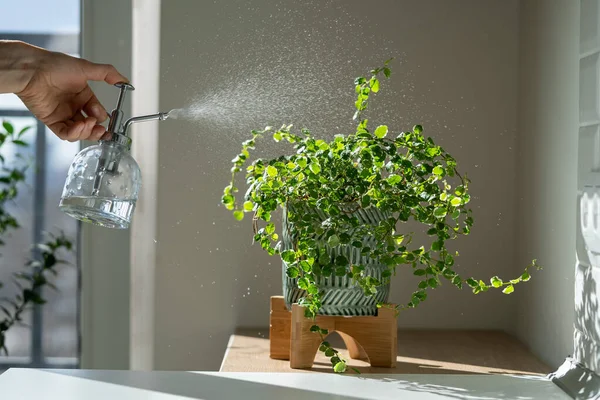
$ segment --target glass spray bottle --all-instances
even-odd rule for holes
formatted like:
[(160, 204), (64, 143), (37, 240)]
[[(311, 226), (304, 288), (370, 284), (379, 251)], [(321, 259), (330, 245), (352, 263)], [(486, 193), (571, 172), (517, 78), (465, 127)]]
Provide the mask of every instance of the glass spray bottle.
[(168, 118), (168, 112), (130, 118), (123, 123), (123, 115), (122, 108), (126, 92), (135, 88), (127, 83), (119, 83), (114, 85), (120, 89), (116, 107), (111, 113), (109, 125), (107, 131), (110, 136), (108, 140), (102, 140), (97, 144), (84, 149), (76, 155), (69, 169), (59, 206), (62, 211), (79, 220), (110, 228), (125, 229), (129, 227), (142, 182), (140, 169), (137, 163), (130, 153), (132, 140), (128, 135), (128, 129), (131, 124), (138, 122), (154, 120), (164, 120)]

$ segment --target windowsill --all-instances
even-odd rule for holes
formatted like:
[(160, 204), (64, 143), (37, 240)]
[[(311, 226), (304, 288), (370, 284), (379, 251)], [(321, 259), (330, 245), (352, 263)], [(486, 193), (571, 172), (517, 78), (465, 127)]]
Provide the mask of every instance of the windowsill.
[[(367, 361), (351, 360), (341, 340), (337, 334), (328, 338), (332, 345), (340, 350), (342, 357), (348, 361), (350, 366), (358, 369), (361, 373), (394, 374), (484, 374), (543, 375), (553, 372), (551, 368), (540, 361), (528, 351), (526, 347), (515, 338), (501, 331), (473, 331), (423, 330), (399, 330), (398, 335), (398, 349), (397, 366), (393, 368), (371, 368)], [(241, 329), (231, 336), (220, 370), (226, 372), (332, 372), (329, 360), (320, 354), (316, 357), (314, 366), (307, 370), (290, 369), (289, 361), (270, 359), (269, 354), (269, 328), (263, 329)]]

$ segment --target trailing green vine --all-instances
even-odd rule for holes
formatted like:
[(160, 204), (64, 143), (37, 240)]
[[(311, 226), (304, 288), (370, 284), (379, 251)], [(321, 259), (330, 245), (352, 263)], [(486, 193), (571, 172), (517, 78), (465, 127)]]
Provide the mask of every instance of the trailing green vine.
[[(422, 125), (415, 125), (411, 131), (393, 132), (384, 124), (371, 129), (363, 116), (371, 96), (379, 91), (382, 76), (389, 79), (391, 72), (388, 59), (383, 66), (370, 71), (370, 78), (360, 77), (355, 80), (356, 101), (354, 118), (357, 122), (356, 131), (348, 135), (338, 135), (329, 141), (314, 138), (307, 128), (293, 133), (291, 125), (252, 131), (252, 137), (242, 143), (242, 151), (232, 160), (231, 181), (224, 191), (222, 202), (238, 221), (247, 213), (253, 214), (254, 239), (270, 255), (279, 255), (287, 264), (287, 276), (297, 279), (298, 286), (305, 294), (298, 303), (304, 307), (306, 317), (315, 319), (321, 308), (321, 290), (316, 282), (319, 277), (346, 276), (368, 296), (374, 295), (382, 285), (387, 284), (399, 265), (407, 267), (421, 280), (407, 303), (397, 306), (398, 310), (415, 307), (427, 298), (428, 291), (441, 285), (446, 280), (460, 289), (465, 283), (476, 294), (495, 288), (509, 294), (514, 291), (514, 285), (530, 280), (530, 269), (538, 267), (535, 260), (518, 277), (505, 281), (495, 275), (489, 283), (473, 278), (463, 278), (454, 268), (457, 252), (448, 251), (446, 244), (460, 236), (469, 234), (474, 222), (469, 204), (469, 179), (458, 172), (456, 160), (429, 137), (424, 137)], [(256, 158), (245, 168), (247, 189), (243, 202), (238, 202), (236, 177), (250, 160), (250, 154), (259, 139), (269, 134), (275, 142), (290, 142), (295, 150), (294, 154), (271, 159)], [(325, 242), (329, 247), (350, 246), (360, 250), (361, 254), (387, 265), (382, 281), (366, 274), (364, 265), (352, 265), (345, 256), (332, 256), (324, 247)], [(282, 250), (272, 214), (278, 207), (286, 210), (293, 237), (297, 239), (293, 249)], [(310, 330), (321, 336), (320, 351), (329, 357), (335, 372), (345, 372), (348, 364), (324, 338), (329, 333), (315, 324)], [(377, 225), (361, 224), (353, 212), (374, 206), (388, 217)], [(409, 219), (421, 223), (431, 242), (413, 245), (413, 233), (401, 230)], [(361, 239), (367, 236), (376, 238), (377, 246), (367, 247)], [(288, 205), (303, 204), (309, 210), (318, 210), (320, 215)]]

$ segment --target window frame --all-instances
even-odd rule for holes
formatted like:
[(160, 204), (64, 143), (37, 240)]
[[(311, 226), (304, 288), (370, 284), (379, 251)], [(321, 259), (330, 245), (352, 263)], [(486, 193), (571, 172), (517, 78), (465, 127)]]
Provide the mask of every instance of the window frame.
[[(77, 357), (44, 357), (43, 340), (44, 331), (43, 324), (43, 313), (41, 305), (36, 305), (32, 308), (31, 331), (31, 349), (29, 357), (6, 357), (0, 358), (0, 371), (10, 368), (49, 368), (76, 369), (80, 367), (81, 356), (81, 269), (80, 252), (76, 250), (75, 265), (77, 272), (77, 297), (76, 301), (77, 327)], [(46, 167), (46, 127), (43, 123), (36, 119), (35, 161), (33, 223), (33, 243), (41, 243), (43, 239), (45, 217)], [(81, 54), (81, 33), (77, 34), (13, 34), (0, 32), (0, 38), (4, 40), (19, 40), (33, 45), (68, 54)], [(29, 110), (13, 109), (0, 109), (0, 119), (19, 117), (26, 117), (35, 118)], [(76, 231), (76, 249), (80, 248), (81, 225), (78, 221)]]

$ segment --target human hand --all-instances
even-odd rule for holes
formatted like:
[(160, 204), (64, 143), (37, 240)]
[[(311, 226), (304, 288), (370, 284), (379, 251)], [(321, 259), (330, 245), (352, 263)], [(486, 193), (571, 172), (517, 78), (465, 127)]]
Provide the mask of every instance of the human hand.
[(112, 65), (104, 64), (98, 64), (85, 60), (27, 45), (28, 46), (27, 63), (23, 66), (29, 73), (29, 77), (22, 89), (16, 93), (31, 112), (61, 139), (71, 141), (100, 139), (107, 130), (101, 125), (108, 117), (106, 109), (102, 106), (89, 86), (88, 81), (104, 81), (109, 84), (114, 84), (120, 82), (128, 82), (127, 78), (120, 74)]

